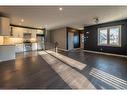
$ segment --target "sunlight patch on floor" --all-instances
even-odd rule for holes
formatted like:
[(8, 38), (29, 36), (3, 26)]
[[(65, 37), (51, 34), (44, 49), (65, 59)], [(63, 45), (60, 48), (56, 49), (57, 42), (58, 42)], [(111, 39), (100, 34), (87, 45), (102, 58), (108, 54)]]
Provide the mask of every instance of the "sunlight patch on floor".
[(70, 66), (66, 65), (66, 63), (64, 63), (56, 58), (52, 56), (46, 52), (44, 51), (43, 51), (39, 52), (39, 53), (44, 60), (52, 67), (52, 70), (53, 68), (55, 72), (58, 73), (59, 76), (73, 89), (96, 89), (92, 83), (83, 75), (74, 69)]
[(90, 71), (90, 75), (98, 79), (99, 80), (100, 80), (109, 85), (117, 89), (127, 89), (127, 81), (124, 80), (112, 75), (105, 72), (97, 69), (95, 68), (94, 68)]
[(68, 57), (63, 55), (59, 53), (58, 53), (51, 51), (47, 50), (45, 51), (59, 59), (67, 64), (80, 70), (83, 70), (87, 65), (83, 63), (80, 62)]

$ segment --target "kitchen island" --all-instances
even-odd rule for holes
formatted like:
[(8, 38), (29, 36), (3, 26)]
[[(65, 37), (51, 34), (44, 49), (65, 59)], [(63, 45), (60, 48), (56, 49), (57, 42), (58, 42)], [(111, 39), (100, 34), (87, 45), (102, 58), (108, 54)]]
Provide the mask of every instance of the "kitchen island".
[(6, 61), (15, 59), (16, 58), (15, 51), (15, 45), (0, 45), (0, 63), (2, 61)]

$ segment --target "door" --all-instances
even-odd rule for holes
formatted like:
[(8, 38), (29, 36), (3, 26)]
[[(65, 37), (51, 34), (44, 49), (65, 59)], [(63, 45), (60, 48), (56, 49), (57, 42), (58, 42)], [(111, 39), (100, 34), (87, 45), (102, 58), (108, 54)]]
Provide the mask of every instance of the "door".
[(73, 40), (74, 44), (74, 48), (79, 48), (80, 46), (80, 37), (79, 32), (74, 32), (74, 36)]

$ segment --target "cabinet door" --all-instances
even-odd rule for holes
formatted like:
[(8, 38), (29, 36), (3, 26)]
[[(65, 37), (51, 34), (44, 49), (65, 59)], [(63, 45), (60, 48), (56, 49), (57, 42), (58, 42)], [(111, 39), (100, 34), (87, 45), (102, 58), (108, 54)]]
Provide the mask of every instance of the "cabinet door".
[(23, 36), (24, 28), (14, 27), (12, 28), (13, 34), (12, 32), (13, 36), (14, 37), (23, 38)]
[(16, 48), (15, 49), (16, 53), (21, 52), (25, 51), (24, 50), (24, 45), (22, 44), (16, 44)]
[(18, 37), (17, 27), (13, 27), (12, 30), (12, 36), (14, 37)]
[(37, 43), (32, 43), (32, 50), (37, 50)]
[(9, 28), (10, 24), (9, 20), (10, 22), (9, 18), (4, 17), (0, 17), (0, 35), (3, 36), (10, 36), (10, 26)]
[(31, 34), (32, 32), (32, 38), (36, 38), (36, 30), (32, 30)]
[(23, 38), (23, 34), (24, 28), (20, 28), (18, 32), (20, 38)]
[(37, 34), (44, 34), (44, 31), (42, 30), (37, 30)]
[(27, 29), (27, 33), (31, 33), (31, 38), (36, 38), (36, 30), (34, 29)]

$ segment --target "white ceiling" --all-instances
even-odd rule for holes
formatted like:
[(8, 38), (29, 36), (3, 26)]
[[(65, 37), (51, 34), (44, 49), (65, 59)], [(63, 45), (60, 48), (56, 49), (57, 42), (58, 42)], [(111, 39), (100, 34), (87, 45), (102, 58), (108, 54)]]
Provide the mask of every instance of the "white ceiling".
[(95, 24), (94, 20), (92, 19), (95, 17), (99, 17), (99, 23), (101, 23), (118, 20), (122, 19), (126, 19), (127, 17), (127, 6), (65, 6), (61, 7), (64, 9), (61, 11), (59, 11), (59, 6), (1, 6), (0, 8), (0, 12), (3, 12), (9, 14), (11, 21), (12, 24), (18, 24), (20, 23), (22, 18), (24, 19), (24, 23), (23, 21), (22, 25), (36, 27), (45, 27), (45, 25), (47, 25), (47, 29), (53, 29), (66, 26), (69, 26), (77, 28), (82, 28), (82, 27)]

